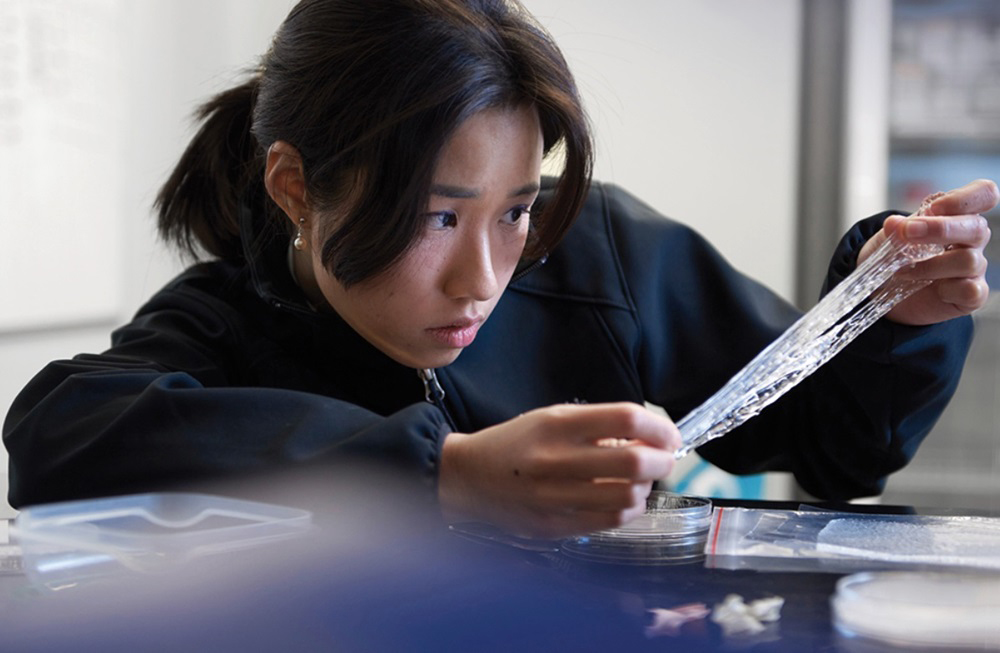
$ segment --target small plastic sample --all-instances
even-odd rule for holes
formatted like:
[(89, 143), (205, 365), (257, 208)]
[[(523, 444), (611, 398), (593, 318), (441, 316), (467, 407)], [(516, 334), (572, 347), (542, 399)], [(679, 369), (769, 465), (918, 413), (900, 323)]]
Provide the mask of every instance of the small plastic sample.
[(840, 579), (831, 602), (834, 625), (842, 637), (905, 647), (932, 647), (936, 650), (1000, 650), (1000, 576), (994, 574), (972, 573), (883, 571), (858, 573)]
[(53, 587), (95, 578), (132, 572), (151, 573), (167, 571), (196, 558), (249, 548), (302, 534), (311, 527), (311, 513), (304, 510), (204, 494), (178, 493), (134, 495), (39, 505), (20, 512), (11, 528), (11, 536), (21, 546), (24, 571), (42, 585)]
[(712, 513), (712, 505), (709, 499), (654, 490), (649, 496), (645, 513), (622, 527), (604, 530), (564, 540), (560, 548), (564, 555), (581, 560), (622, 564), (670, 564), (702, 558)]
[(726, 596), (722, 603), (715, 606), (711, 616), (712, 621), (716, 623), (722, 628), (725, 637), (737, 637), (758, 635), (767, 629), (767, 624), (777, 622), (780, 618), (781, 610), (784, 604), (784, 598), (779, 596), (773, 596), (746, 603), (741, 595), (731, 594)]
[[(900, 302), (929, 283), (925, 281), (893, 280), (892, 276), (903, 267), (933, 257), (945, 249), (939, 245), (919, 245), (900, 241), (894, 236), (883, 243), (879, 248), (776, 340), (763, 350), (717, 392), (677, 423), (684, 444), (674, 453), (679, 459), (702, 444), (725, 434), (755, 416), (830, 359), (861, 333)], [(929, 197), (914, 215), (922, 215), (936, 195)]]
[(686, 623), (703, 619), (711, 614), (711, 610), (703, 603), (692, 603), (678, 606), (669, 609), (659, 608), (647, 610), (652, 616), (652, 623), (644, 630), (646, 637), (650, 638), (664, 636), (675, 636), (680, 634), (682, 628)]

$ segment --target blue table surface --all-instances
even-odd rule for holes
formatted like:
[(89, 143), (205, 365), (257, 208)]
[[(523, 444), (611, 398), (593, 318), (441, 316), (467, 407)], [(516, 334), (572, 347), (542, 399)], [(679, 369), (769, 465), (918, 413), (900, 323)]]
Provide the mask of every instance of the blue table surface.
[[(0, 650), (36, 651), (201, 650), (376, 651), (845, 651), (892, 650), (840, 636), (831, 625), (830, 599), (840, 575), (835, 573), (769, 572), (708, 568), (702, 560), (667, 566), (627, 566), (580, 562), (554, 551), (533, 551), (456, 535), (413, 506), (394, 498), (390, 501), (337, 502), (310, 505), (316, 524), (307, 536), (218, 555), (208, 555), (162, 573), (130, 574), (47, 587), (23, 573), (0, 575)], [(734, 592), (748, 601), (777, 595), (785, 599), (780, 621), (754, 637), (728, 637), (708, 618), (688, 623), (675, 636), (647, 637), (653, 609), (697, 603), (713, 606)], [(800, 506), (790, 502), (720, 501), (716, 504), (786, 509)], [(912, 512), (906, 507), (821, 505), (825, 507), (871, 512)]]

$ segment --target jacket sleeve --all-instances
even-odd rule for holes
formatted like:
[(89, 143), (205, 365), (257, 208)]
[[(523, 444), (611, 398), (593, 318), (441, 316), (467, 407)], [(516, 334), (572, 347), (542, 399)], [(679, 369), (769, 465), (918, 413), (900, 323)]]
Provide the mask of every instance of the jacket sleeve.
[(261, 387), (237, 387), (227, 381), (239, 346), (227, 343), (235, 338), (217, 307), (188, 299), (158, 305), (115, 334), (114, 345), (107, 353), (53, 362), (43, 369), (16, 398), (3, 425), (3, 439), (10, 455), (10, 504), (16, 507), (59, 500), (163, 489), (296, 464), (332, 463), (361, 458), (376, 460), (427, 488), (434, 488), (441, 442), (449, 430), (441, 412), (429, 404), (416, 404), (384, 417), (344, 401), (302, 391)]
[[(844, 499), (881, 493), (887, 475), (907, 464), (955, 391), (972, 337), (972, 320), (966, 317), (927, 327), (909, 327), (882, 319), (784, 397), (728, 435), (700, 447), (698, 453), (717, 466), (734, 473), (791, 471), (802, 488), (817, 498)], [(733, 269), (706, 241), (689, 229), (665, 219), (627, 195), (612, 188), (608, 196), (624, 273), (637, 311), (640, 334), (636, 361), (647, 400), (663, 407), (677, 421), (711, 395), (802, 314), (766, 289)], [(824, 293), (853, 271), (858, 250), (879, 229), (888, 212), (859, 223), (843, 239), (835, 252), (824, 289)], [(614, 211), (624, 212), (636, 219), (614, 220)]]

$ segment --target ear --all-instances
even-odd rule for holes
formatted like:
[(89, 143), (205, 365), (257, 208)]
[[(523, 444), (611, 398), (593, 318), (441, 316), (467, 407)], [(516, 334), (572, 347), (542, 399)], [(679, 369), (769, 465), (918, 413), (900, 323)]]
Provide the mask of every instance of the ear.
[(284, 212), (297, 228), (300, 224), (300, 220), (308, 218), (309, 207), (306, 195), (306, 186), (301, 155), (295, 147), (285, 141), (275, 141), (268, 149), (264, 179), (267, 192), (274, 201)]

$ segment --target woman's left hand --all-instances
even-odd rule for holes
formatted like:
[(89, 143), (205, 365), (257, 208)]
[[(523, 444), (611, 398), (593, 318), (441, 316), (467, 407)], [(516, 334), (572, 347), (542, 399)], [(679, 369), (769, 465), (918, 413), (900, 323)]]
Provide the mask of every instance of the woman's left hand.
[(990, 290), (985, 278), (987, 263), (984, 251), (991, 234), (987, 221), (980, 214), (989, 211), (1000, 202), (997, 184), (989, 180), (977, 180), (967, 185), (940, 195), (926, 205), (922, 215), (909, 218), (894, 216), (887, 218), (882, 229), (864, 245), (858, 257), (859, 264), (894, 233), (904, 240), (915, 243), (944, 245), (947, 249), (939, 255), (900, 270), (895, 278), (930, 280), (931, 284), (917, 292), (893, 308), (887, 315), (890, 320), (908, 325), (929, 325), (971, 313), (985, 305)]

